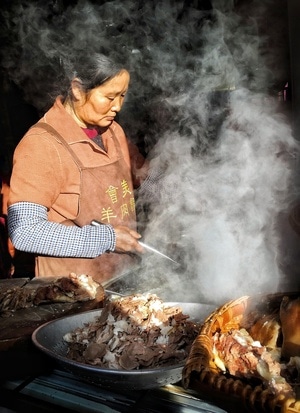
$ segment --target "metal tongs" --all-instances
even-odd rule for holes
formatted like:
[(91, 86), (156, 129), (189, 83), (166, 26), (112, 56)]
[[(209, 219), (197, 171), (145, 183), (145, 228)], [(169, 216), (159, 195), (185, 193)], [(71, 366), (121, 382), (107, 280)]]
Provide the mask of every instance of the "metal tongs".
[[(164, 254), (158, 250), (153, 247), (146, 244), (140, 241), (138, 241), (141, 246), (147, 250), (156, 254), (163, 258), (167, 259), (178, 266), (180, 266), (180, 264), (176, 261), (174, 260), (170, 257)], [(96, 220), (92, 220), (91, 223), (91, 225), (99, 226), (100, 225), (106, 225)]]

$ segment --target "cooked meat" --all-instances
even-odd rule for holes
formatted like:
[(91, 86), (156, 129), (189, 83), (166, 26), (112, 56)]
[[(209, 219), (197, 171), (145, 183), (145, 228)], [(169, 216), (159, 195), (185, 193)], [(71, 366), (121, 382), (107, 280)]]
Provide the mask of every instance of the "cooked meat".
[(64, 340), (68, 343), (68, 357), (76, 361), (108, 368), (131, 370), (178, 364), (184, 361), (188, 355), (192, 343), (198, 333), (199, 326), (190, 320), (188, 315), (184, 315), (180, 307), (168, 307), (154, 294), (137, 294), (108, 301), (100, 315), (95, 321), (74, 330), (64, 336)]
[(282, 357), (287, 360), (293, 356), (300, 356), (300, 297), (292, 300), (286, 295), (282, 300), (280, 307), (280, 317), (282, 328), (283, 341), (282, 346)]
[(249, 332), (251, 336), (254, 340), (258, 341), (264, 346), (270, 349), (276, 349), (278, 346), (278, 342), (280, 337), (281, 327), (278, 314), (270, 314), (272, 315), (267, 314), (262, 316), (250, 327)]
[(216, 333), (214, 336), (214, 351), (218, 365), (222, 370), (236, 377), (248, 379), (258, 378), (262, 380), (265, 385), (276, 395), (283, 394), (288, 397), (294, 397), (295, 395), (291, 386), (284, 378), (281, 374), (281, 367), (280, 363), (265, 346), (261, 346), (260, 342), (254, 340), (245, 329), (235, 329), (222, 334)]
[(46, 303), (52, 303), (65, 302), (72, 303), (96, 299), (101, 302), (104, 298), (104, 290), (102, 286), (87, 275), (77, 275), (72, 273), (67, 277), (45, 277), (35, 278), (31, 280), (29, 278), (24, 280), (22, 284), (18, 283), (14, 286), (14, 282), (10, 285), (6, 283), (6, 288), (1, 288), (0, 297), (0, 313), (33, 307)]

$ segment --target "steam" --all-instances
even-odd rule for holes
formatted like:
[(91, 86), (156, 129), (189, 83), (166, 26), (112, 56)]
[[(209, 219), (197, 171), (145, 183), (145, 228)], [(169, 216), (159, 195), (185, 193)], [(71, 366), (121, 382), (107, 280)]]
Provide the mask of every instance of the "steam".
[(63, 11), (42, 2), (21, 2), (4, 13), (6, 40), (2, 59), (4, 68), (24, 92), (26, 98), (42, 112), (49, 106), (65, 79), (70, 76), (68, 62), (83, 53), (102, 52), (124, 62), (131, 72), (131, 88), (119, 120), (129, 138), (140, 146), (151, 162), (151, 175), (137, 193), (137, 207), (145, 241), (182, 262), (185, 271), (177, 271), (152, 256), (144, 256), (145, 270), (138, 282), (143, 290), (164, 286), (170, 296), (178, 297), (180, 291), (185, 300), (222, 302), (244, 294), (277, 291), (283, 273), (281, 267), (279, 215), (286, 212), (295, 195), (292, 190), (298, 149), (287, 118), (281, 114), (278, 106), (277, 93), (288, 79), (287, 53), (284, 33), (286, 29), (281, 2), (273, 0), (247, 2), (246, 9), (233, 7), (235, 1), (213, 0), (210, 7), (187, 7), (185, 1), (144, 2), (112, 0), (100, 4), (80, 0)]
[[(160, 175), (155, 184), (148, 186), (144, 193), (159, 194), (159, 201), (153, 207), (147, 233), (149, 241), (155, 242), (159, 233), (162, 245), (167, 245), (169, 233), (174, 237), (176, 227), (181, 235), (177, 235), (178, 248), (183, 243), (188, 247), (189, 255), (184, 258), (188, 263), (191, 293), (218, 301), (222, 301), (245, 294), (276, 291), (281, 275), (278, 259), (279, 246), (278, 213), (287, 207), (289, 199), (291, 172), (291, 163), (295, 146), (290, 129), (279, 114), (275, 115), (272, 102), (265, 103), (265, 96), (254, 95), (247, 90), (242, 89), (231, 93), (228, 102), (230, 111), (219, 132), (219, 139), (209, 153), (199, 156), (189, 156), (191, 149), (182, 144), (183, 136), (165, 136), (156, 147), (158, 157), (153, 160), (157, 165), (157, 159), (163, 158), (162, 153), (169, 158), (165, 173)], [(185, 284), (184, 294), (188, 294), (189, 286)], [(157, 169), (153, 167), (153, 175)]]

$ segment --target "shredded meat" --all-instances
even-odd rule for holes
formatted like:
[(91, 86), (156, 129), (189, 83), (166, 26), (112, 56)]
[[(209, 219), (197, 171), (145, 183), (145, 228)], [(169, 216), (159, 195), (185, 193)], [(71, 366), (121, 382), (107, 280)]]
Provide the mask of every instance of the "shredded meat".
[(291, 386), (283, 376), (281, 365), (278, 358), (275, 353), (268, 351), (267, 347), (261, 345), (259, 341), (254, 341), (247, 331), (243, 328), (239, 329), (233, 329), (228, 332), (221, 334), (217, 332), (214, 336), (214, 352), (216, 356), (216, 362), (223, 371), (240, 378), (251, 379), (255, 378), (259, 379), (276, 395), (283, 394), (287, 397), (294, 397), (295, 394)]
[(88, 323), (82, 328), (78, 328), (66, 334), (63, 339), (68, 343), (68, 357), (77, 361), (106, 368), (133, 370), (163, 366), (174, 365), (183, 362), (188, 356), (192, 342), (196, 338), (200, 326), (190, 320), (188, 315), (184, 315), (181, 308), (177, 306), (168, 307), (154, 294), (139, 294), (115, 299), (109, 299), (98, 318), (93, 322)]
[(78, 275), (70, 272), (69, 276), (57, 277), (52, 276), (46, 277), (40, 277), (31, 279), (24, 279), (21, 285), (19, 282), (16, 286), (7, 285), (0, 290), (0, 313), (4, 312), (20, 310), (36, 306), (47, 303), (72, 303), (97, 299), (98, 301), (102, 301), (105, 295), (103, 287), (90, 276), (84, 274)]

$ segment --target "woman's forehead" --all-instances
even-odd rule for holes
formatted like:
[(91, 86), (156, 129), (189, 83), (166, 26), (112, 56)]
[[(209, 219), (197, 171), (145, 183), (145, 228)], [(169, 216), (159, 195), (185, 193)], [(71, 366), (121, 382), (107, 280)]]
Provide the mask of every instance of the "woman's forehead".
[(129, 84), (130, 78), (129, 72), (125, 70), (124, 70), (112, 78), (106, 81), (104, 84), (100, 85), (97, 89), (102, 90), (108, 90), (118, 92), (122, 90), (127, 90)]

